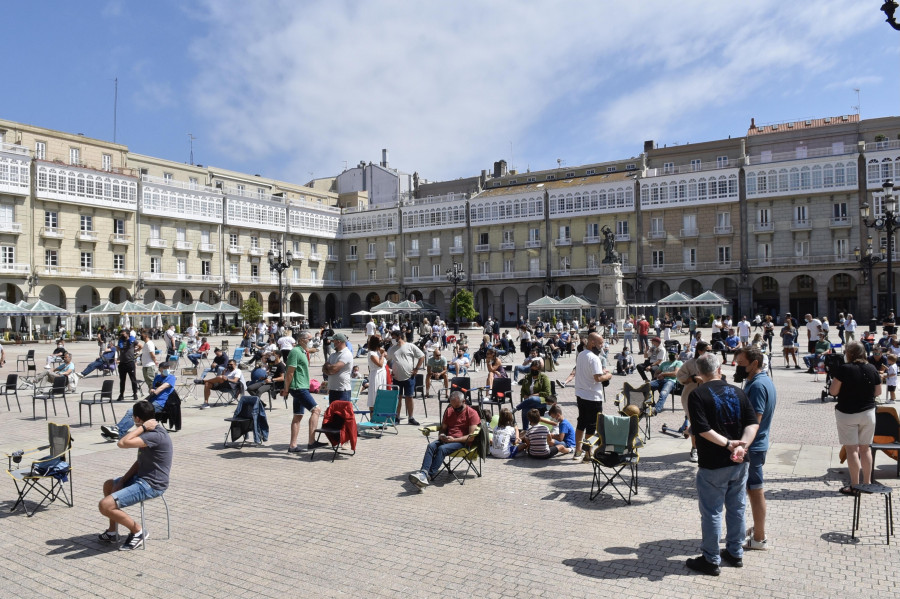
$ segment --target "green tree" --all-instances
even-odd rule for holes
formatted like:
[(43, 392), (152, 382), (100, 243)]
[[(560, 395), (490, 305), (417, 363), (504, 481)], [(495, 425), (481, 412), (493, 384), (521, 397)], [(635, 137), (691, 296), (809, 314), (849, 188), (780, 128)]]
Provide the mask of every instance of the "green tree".
[(472, 293), (462, 288), (451, 301), (450, 312), (449, 318), (451, 322), (455, 321), (458, 307), (459, 321), (464, 322), (473, 322), (478, 315), (474, 308), (474, 297)]
[(242, 305), (240, 309), (240, 314), (245, 323), (255, 324), (262, 318), (263, 312), (262, 307), (255, 298), (248, 298)]

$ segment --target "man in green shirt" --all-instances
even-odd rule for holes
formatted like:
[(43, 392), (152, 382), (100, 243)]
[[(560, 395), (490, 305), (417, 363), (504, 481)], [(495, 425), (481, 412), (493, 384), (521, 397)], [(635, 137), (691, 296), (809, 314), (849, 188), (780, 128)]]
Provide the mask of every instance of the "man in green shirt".
[(658, 399), (654, 408), (654, 414), (662, 411), (667, 398), (674, 388), (677, 382), (676, 374), (678, 370), (682, 365), (682, 361), (677, 359), (676, 353), (670, 351), (667, 355), (667, 359), (660, 364), (658, 373), (654, 379), (650, 384), (651, 389), (658, 392)]
[(426, 397), (430, 397), (431, 380), (442, 380), (444, 389), (449, 390), (449, 378), (447, 360), (442, 357), (440, 348), (435, 347), (433, 351), (433, 355), (426, 362), (427, 369), (426, 380)]
[(293, 415), (288, 453), (296, 453), (303, 451), (296, 445), (302, 419), (307, 408), (310, 412), (308, 446), (311, 450), (319, 445), (324, 447), (325, 443), (315, 443), (314, 432), (318, 425), (319, 416), (321, 411), (309, 390), (309, 364), (307, 350), (311, 337), (309, 331), (303, 331), (298, 334), (298, 344), (292, 349), (288, 355), (286, 364), (287, 368), (284, 378), (284, 387), (281, 394), (286, 398), (289, 392), (293, 400)]
[(523, 430), (528, 430), (530, 423), (527, 416), (530, 409), (538, 409), (542, 414), (546, 411), (546, 403), (552, 403), (551, 396), (551, 386), (549, 378), (543, 371), (543, 360), (539, 358), (533, 358), (529, 365), (529, 372), (521, 381), (522, 388), (521, 393), (522, 400), (519, 405), (515, 407), (515, 411), (522, 411)]
[(808, 373), (814, 373), (817, 365), (823, 360), (825, 354), (831, 353), (831, 343), (826, 338), (826, 333), (820, 331), (818, 340), (816, 343), (814, 349), (815, 353), (802, 357), (808, 368)]

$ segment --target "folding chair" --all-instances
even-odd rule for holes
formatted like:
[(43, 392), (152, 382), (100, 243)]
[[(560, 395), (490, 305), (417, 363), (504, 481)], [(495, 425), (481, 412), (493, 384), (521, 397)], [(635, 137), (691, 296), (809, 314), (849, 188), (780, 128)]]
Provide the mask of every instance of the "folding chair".
[[(328, 406), (323, 417), (322, 426), (314, 431), (316, 435), (316, 441), (319, 442), (323, 433), (329, 443), (323, 449), (330, 449), (333, 453), (331, 462), (334, 462), (338, 454), (351, 456), (355, 455), (355, 449), (357, 441), (357, 425), (354, 414), (355, 410), (350, 402), (335, 401)], [(351, 447), (349, 454), (346, 450), (342, 450), (342, 446), (349, 442)], [(313, 460), (317, 449), (312, 450), (309, 461)]]
[(452, 377), (450, 380), (450, 386), (448, 390), (439, 390), (437, 395), (439, 406), (439, 422), (442, 418), (443, 412), (443, 404), (449, 404), (449, 395), (455, 391), (463, 393), (466, 403), (472, 405), (471, 382), (470, 377), (466, 376), (464, 377)]
[(639, 432), (643, 434), (645, 440), (649, 440), (651, 435), (651, 424), (650, 420), (652, 411), (653, 404), (651, 398), (651, 391), (649, 382), (645, 383), (638, 387), (633, 387), (629, 382), (625, 382), (621, 393), (616, 397), (615, 404), (618, 408), (621, 415), (626, 407), (630, 405), (636, 406), (639, 409), (640, 415), (644, 420), (642, 426), (639, 422)]
[(198, 375), (198, 367), (193, 366), (189, 367), (181, 368), (181, 379), (177, 384), (176, 389), (183, 400), (191, 399), (196, 400), (197, 398), (194, 394), (197, 386), (196, 382)]
[(20, 411), (22, 411), (18, 396), (18, 381), (19, 375), (16, 373), (9, 373), (7, 376), (7, 380), (5, 384), (0, 386), (0, 395), (4, 396), (9, 410), (11, 411), (9, 400), (10, 395), (14, 396)]
[(874, 437), (874, 441), (870, 446), (872, 454), (872, 479), (874, 483), (875, 461), (875, 455), (879, 449), (897, 462), (897, 477), (900, 478), (900, 442), (900, 420), (895, 409), (887, 406), (877, 406), (876, 411), (876, 421)]
[[(482, 477), (483, 462), (489, 452), (490, 443), (488, 426), (483, 422), (475, 432), (471, 444), (447, 455), (444, 460), (441, 469), (430, 480), (435, 480), (442, 470), (448, 472), (460, 485), (464, 484), (466, 477), (470, 471), (475, 473), (478, 477)], [(440, 432), (440, 425), (433, 425), (419, 429), (430, 443), (430, 434)], [(463, 465), (467, 466), (461, 475), (457, 475), (457, 471)]]
[(66, 409), (67, 417), (70, 415), (66, 401), (66, 396), (68, 381), (67, 376), (57, 376), (54, 377), (52, 386), (44, 392), (35, 392), (33, 396), (33, 416), (36, 420), (36, 400), (43, 400), (45, 408), (45, 421), (48, 417), (47, 402), (51, 401), (54, 408), (54, 415), (57, 415), (55, 400), (59, 396), (62, 400), (63, 404)]
[[(639, 424), (637, 416), (615, 416), (599, 414), (597, 421), (597, 433), (587, 442), (592, 445), (591, 460), (593, 467), (593, 474), (590, 500), (594, 500), (607, 486), (611, 486), (626, 503), (630, 505), (632, 495), (638, 493), (638, 446), (640, 442), (638, 438)], [(628, 486), (627, 498), (616, 483), (617, 479)], [(627, 481), (622, 472), (628, 467), (630, 476)], [(601, 480), (601, 474), (606, 481)]]
[[(359, 409), (358, 403), (360, 399), (363, 385), (363, 379), (351, 379), (351, 393), (350, 400), (355, 411)], [(287, 408), (286, 397), (285, 399), (286, 406)]]
[(493, 413), (493, 406), (500, 408), (508, 402), (512, 411), (515, 407), (513, 403), (512, 390), (512, 379), (508, 378), (496, 378), (492, 381), (492, 385), (489, 393), (485, 394), (485, 389), (479, 389), (478, 401), (479, 405), (479, 409), (483, 409), (485, 405), (491, 406), (491, 413)]
[[(425, 415), (427, 418), (426, 387), (425, 374), (418, 373), (415, 377), (413, 400), (417, 397), (421, 398)], [(430, 390), (431, 380), (427, 381), (429, 394), (430, 396)]]
[[(387, 427), (393, 427), (395, 434), (399, 434), (396, 424), (396, 410), (399, 398), (399, 387), (393, 386), (385, 389), (377, 389), (375, 402), (369, 421), (357, 422), (357, 428), (359, 433), (372, 431), (377, 431), (379, 439), (385, 431)], [(369, 416), (368, 409), (364, 413)], [(362, 412), (357, 410), (356, 414)]]
[(233, 359), (235, 363), (240, 364), (240, 363), (245, 351), (245, 347), (237, 347), (234, 351)]
[(105, 412), (103, 404), (108, 403), (111, 408), (114, 422), (117, 421), (113, 405), (113, 395), (115, 380), (114, 379), (104, 380), (100, 391), (86, 391), (81, 393), (81, 398), (79, 401), (79, 426), (83, 425), (82, 416), (82, 407), (87, 406), (89, 410), (89, 426), (92, 426), (92, 409), (93, 405), (99, 405), (101, 409), (101, 413), (105, 422)]
[[(254, 444), (258, 444), (266, 440), (268, 436), (268, 425), (264, 410), (261, 406), (259, 397), (245, 394), (240, 400), (232, 417), (223, 420), (230, 423), (229, 428), (226, 432), (223, 447), (228, 448), (228, 438), (230, 434), (232, 444), (236, 444), (239, 438), (241, 442), (238, 447), (242, 449), (247, 441), (247, 436), (252, 432), (254, 436)], [(264, 420), (265, 425), (261, 425)]]
[(28, 365), (35, 366), (35, 349), (30, 349), (25, 356), (21, 356), (17, 357), (16, 366), (16, 372), (20, 371), (19, 370), (19, 365), (21, 364), (25, 365), (26, 372), (29, 370)]
[[(8, 459), (7, 473), (11, 476), (17, 489), (18, 497), (10, 512), (15, 511), (21, 504), (30, 518), (45, 502), (49, 504), (60, 498), (69, 507), (73, 507), (73, 497), (71, 457), (72, 440), (69, 425), (59, 425), (55, 423), (48, 423), (49, 444), (27, 451), (19, 451), (7, 455)], [(49, 450), (48, 455), (32, 462), (30, 467), (13, 469), (20, 464), (24, 455)], [(29, 514), (25, 501), (26, 496), (33, 490), (43, 497)], [(67, 494), (65, 487), (65, 482), (69, 482), (69, 489)]]

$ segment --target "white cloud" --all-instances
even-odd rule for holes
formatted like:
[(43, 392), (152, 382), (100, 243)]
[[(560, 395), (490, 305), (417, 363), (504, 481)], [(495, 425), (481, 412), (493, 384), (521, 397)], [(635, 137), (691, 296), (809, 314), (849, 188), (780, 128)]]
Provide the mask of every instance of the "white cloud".
[(683, 121), (760, 91), (781, 92), (785, 85), (803, 83), (828, 68), (838, 51), (832, 44), (880, 23), (870, 6), (848, 0), (823, 0), (810, 6), (769, 0), (748, 3), (688, 1), (682, 2), (492, 2), (412, 3), (395, 0), (360, 2), (227, 2), (207, 0), (204, 11), (194, 10), (191, 15), (205, 19), (209, 32), (191, 46), (199, 74), (192, 85), (193, 104), (211, 125), (209, 133), (220, 151), (235, 161), (266, 160), (276, 171), (268, 173), (299, 182), (312, 170), (318, 177), (339, 172), (345, 161), (378, 160), (382, 146), (391, 149), (391, 165), (434, 179), (473, 174), (498, 158), (508, 156), (510, 140), (524, 153), (516, 162), (543, 169), (553, 160), (543, 150), (558, 143), (560, 120), (588, 123), (566, 129), (569, 146), (600, 145), (604, 139), (654, 139), (683, 129)]

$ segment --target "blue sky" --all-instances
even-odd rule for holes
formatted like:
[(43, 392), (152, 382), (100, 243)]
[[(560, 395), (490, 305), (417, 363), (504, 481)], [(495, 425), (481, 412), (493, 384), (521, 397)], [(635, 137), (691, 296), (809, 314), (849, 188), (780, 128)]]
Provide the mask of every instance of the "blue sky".
[(432, 2), (323, 0), (69, 1), (11, 2), (4, 6), (7, 88), (0, 103), (0, 117), (104, 139), (113, 138), (113, 79), (119, 77), (118, 140), (136, 152), (184, 162), (189, 158), (188, 133), (193, 133), (195, 162), (298, 182), (336, 174), (362, 160), (378, 162), (383, 147), (389, 148), (391, 166), (435, 180), (475, 175), (501, 157), (522, 171), (609, 160), (637, 156), (648, 138), (663, 144), (695, 142), (745, 134), (751, 117), (762, 123), (853, 113), (859, 87), (863, 119), (900, 114), (900, 35), (885, 23), (879, 0), (755, 1), (479, 1)]

